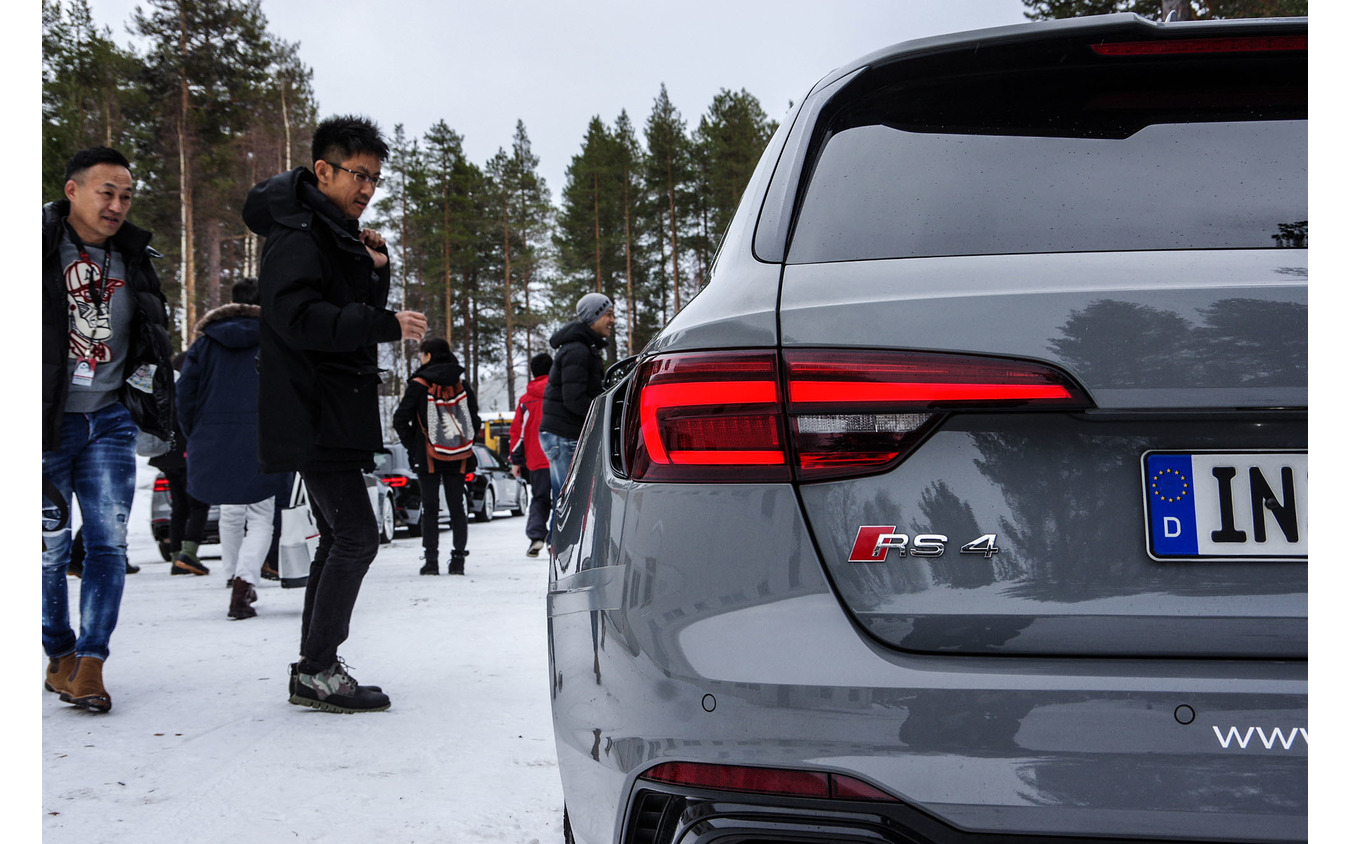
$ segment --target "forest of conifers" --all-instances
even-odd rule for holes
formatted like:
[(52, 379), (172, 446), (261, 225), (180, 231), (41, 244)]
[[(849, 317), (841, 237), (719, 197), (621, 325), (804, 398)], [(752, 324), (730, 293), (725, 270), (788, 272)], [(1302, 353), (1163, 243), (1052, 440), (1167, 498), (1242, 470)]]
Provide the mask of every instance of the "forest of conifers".
[[(381, 230), (389, 243), (396, 303), (428, 314), (431, 336), (446, 336), (474, 381), (505, 376), (510, 403), (523, 391), (528, 357), (545, 349), (549, 333), (569, 318), (572, 305), (585, 291), (604, 291), (616, 304), (617, 322), (609, 359), (636, 352), (703, 286), (713, 250), (775, 125), (750, 93), (723, 89), (692, 128), (660, 87), (640, 126), (623, 111), (610, 124), (593, 117), (556, 198), (543, 180), (523, 121), (489, 161), (469, 161), (463, 151), (463, 137), (444, 119), (416, 138), (397, 125), (386, 135), (391, 147), (377, 201), (361, 224)], [(132, 161), (137, 188), (132, 220), (155, 233), (158, 270), (173, 312), (176, 343), (190, 344), (194, 323), (208, 310), (227, 301), (234, 281), (256, 275), (261, 243), (239, 219), (243, 195), (257, 181), (308, 162), (312, 131), (321, 114), (308, 69), (295, 45), (270, 34), (260, 0), (147, 0), (127, 22), (141, 48), (122, 47), (94, 23), (86, 0), (43, 0), (43, 200), (61, 197), (66, 159), (76, 150), (93, 145), (114, 146)], [(401, 392), (396, 365), (390, 391)]]
[[(661, 87), (641, 124), (622, 111), (610, 124), (593, 117), (556, 198), (543, 180), (523, 121), (489, 161), (469, 161), (463, 152), (463, 137), (443, 119), (417, 138), (394, 126), (376, 205), (361, 222), (384, 233), (390, 246), (395, 304), (427, 313), (432, 335), (447, 337), (476, 386), (483, 377), (505, 378), (510, 406), (522, 390), (529, 355), (546, 349), (547, 335), (570, 317), (571, 306), (585, 291), (604, 291), (616, 304), (617, 323), (609, 360), (637, 352), (704, 285), (714, 250), (759, 156), (776, 126), (750, 92), (722, 89), (692, 128)], [(101, 144), (117, 147), (132, 160), (138, 191), (131, 219), (152, 232), (180, 346), (191, 342), (195, 320), (226, 299), (233, 281), (256, 274), (260, 244), (239, 219), (246, 188), (280, 171), (308, 165), (311, 134), (321, 112), (299, 46), (270, 34), (260, 0), (146, 0), (125, 24), (138, 37), (139, 49), (122, 47), (94, 23), (86, 0), (43, 0), (43, 200), (61, 196), (65, 161), (76, 149)], [(1029, 20), (1128, 11), (1158, 19), (1175, 9), (1183, 19), (1307, 14), (1306, 0), (1022, 0)], [(402, 361), (387, 386), (397, 396)]]

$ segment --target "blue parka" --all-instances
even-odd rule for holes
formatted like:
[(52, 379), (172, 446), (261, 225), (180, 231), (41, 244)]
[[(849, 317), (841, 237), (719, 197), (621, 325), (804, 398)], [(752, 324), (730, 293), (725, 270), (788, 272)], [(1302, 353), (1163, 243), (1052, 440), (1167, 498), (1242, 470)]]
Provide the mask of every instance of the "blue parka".
[(257, 450), (259, 318), (260, 309), (257, 305), (233, 304), (211, 310), (197, 324), (197, 338), (187, 352), (176, 387), (178, 419), (187, 440), (188, 491), (194, 498), (213, 504), (248, 504), (274, 497), (280, 490), (284, 475), (260, 473)]

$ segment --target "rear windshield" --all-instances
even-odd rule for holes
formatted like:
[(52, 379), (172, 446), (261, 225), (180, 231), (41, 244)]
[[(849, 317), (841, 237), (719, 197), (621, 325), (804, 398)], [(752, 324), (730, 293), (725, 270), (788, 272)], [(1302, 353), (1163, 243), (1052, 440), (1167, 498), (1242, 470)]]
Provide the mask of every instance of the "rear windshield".
[(1044, 252), (1307, 247), (1306, 55), (1283, 58), (1229, 61), (1091, 61), (1058, 69), (916, 80), (878, 73), (845, 92), (823, 131), (789, 250), (790, 263), (909, 257)]

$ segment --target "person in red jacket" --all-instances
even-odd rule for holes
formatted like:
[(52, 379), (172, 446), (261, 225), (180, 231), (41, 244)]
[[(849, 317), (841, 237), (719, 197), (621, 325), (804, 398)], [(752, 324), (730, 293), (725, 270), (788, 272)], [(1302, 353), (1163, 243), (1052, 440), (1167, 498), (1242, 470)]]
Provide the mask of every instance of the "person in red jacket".
[(534, 355), (530, 363), (531, 379), (516, 408), (509, 433), (510, 453), (513, 474), (517, 477), (525, 476), (531, 486), (531, 498), (525, 533), (531, 541), (526, 554), (536, 558), (545, 545), (548, 533), (548, 523), (552, 505), (551, 496), (550, 464), (540, 445), (538, 436), (542, 410), (543, 395), (553, 360), (548, 353)]

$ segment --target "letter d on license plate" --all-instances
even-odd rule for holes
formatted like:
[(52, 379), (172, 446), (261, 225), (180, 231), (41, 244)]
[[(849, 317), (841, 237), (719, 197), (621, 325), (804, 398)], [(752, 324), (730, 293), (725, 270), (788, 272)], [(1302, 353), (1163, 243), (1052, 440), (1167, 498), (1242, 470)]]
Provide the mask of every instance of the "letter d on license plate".
[(1146, 452), (1142, 460), (1148, 551), (1156, 560), (1307, 560), (1307, 456), (1306, 452)]

